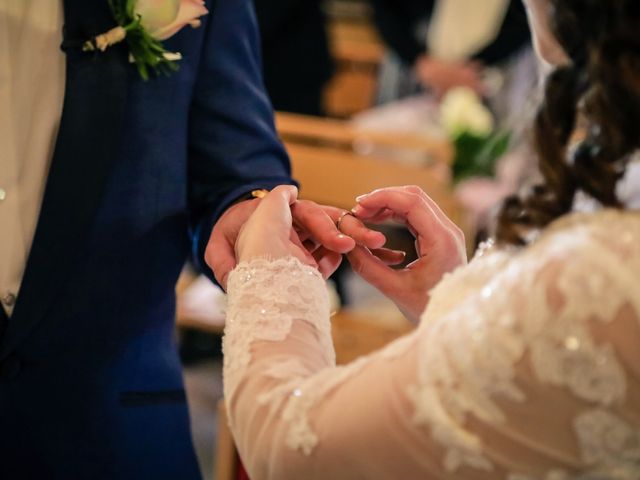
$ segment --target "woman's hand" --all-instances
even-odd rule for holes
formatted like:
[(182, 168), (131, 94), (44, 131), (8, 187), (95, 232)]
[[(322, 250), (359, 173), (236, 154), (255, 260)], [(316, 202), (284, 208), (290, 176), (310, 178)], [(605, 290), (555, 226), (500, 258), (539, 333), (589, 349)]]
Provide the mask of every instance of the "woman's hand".
[[(357, 242), (375, 251), (386, 242), (384, 235), (366, 228), (359, 220), (349, 216), (348, 229), (343, 232), (338, 231), (336, 224), (344, 210), (304, 200), (296, 200), (297, 192), (293, 190), (288, 195), (282, 187), (278, 191), (280, 196), (287, 195), (292, 204), (280, 202), (274, 205), (275, 199), (271, 199), (269, 209), (261, 211), (253, 221), (267, 223), (268, 216), (275, 216), (278, 220), (272, 225), (264, 225), (265, 232), (272, 228), (277, 231), (286, 224), (291, 230), (289, 240), (298, 247), (303, 246), (316, 263), (322, 275), (327, 278), (337, 269), (341, 262), (343, 254), (352, 250)], [(238, 258), (237, 239), (246, 223), (261, 203), (262, 199), (254, 199), (240, 202), (230, 207), (220, 218), (214, 227), (205, 254), (206, 262), (214, 272), (219, 283), (225, 288), (228, 274), (242, 259)], [(277, 245), (264, 234), (258, 233), (255, 238), (243, 239), (240, 247), (245, 258), (251, 255), (274, 256), (283, 254), (275, 250)], [(289, 215), (293, 216), (293, 229), (289, 219)]]
[(256, 258), (268, 258), (275, 259), (290, 256), (294, 256), (302, 262), (317, 268), (317, 263), (311, 254), (304, 247), (297, 234), (292, 227), (293, 220), (291, 210), (292, 205), (297, 201), (298, 189), (293, 186), (279, 186), (264, 197), (246, 222), (241, 228), (235, 244), (235, 255), (238, 262), (249, 261)]
[(466, 254), (464, 234), (419, 187), (407, 186), (380, 189), (358, 198), (358, 204), (354, 209), (355, 215), (364, 222), (379, 223), (390, 220), (405, 224), (414, 236), (418, 259), (402, 270), (391, 269), (384, 260), (379, 258), (363, 246), (358, 246), (347, 256), (354, 270), (392, 300), (410, 320), (417, 322), (428, 302), (428, 293), (441, 279), (443, 275), (466, 263)]

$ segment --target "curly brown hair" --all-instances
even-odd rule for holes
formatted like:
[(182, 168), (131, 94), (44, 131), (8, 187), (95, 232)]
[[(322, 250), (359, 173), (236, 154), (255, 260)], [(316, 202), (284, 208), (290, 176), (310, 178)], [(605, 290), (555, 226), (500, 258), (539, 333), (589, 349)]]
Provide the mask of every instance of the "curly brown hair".
[[(520, 245), (526, 244), (529, 236), (572, 209), (574, 197), (577, 191), (583, 191), (609, 207), (623, 208), (616, 195), (616, 184), (624, 174), (631, 153), (640, 146), (640, 0), (551, 0), (549, 15), (551, 29), (570, 59), (570, 63), (553, 71), (546, 81), (544, 99), (538, 111), (534, 124), (534, 144), (543, 181), (523, 197), (513, 196), (506, 200), (499, 214), (496, 236), (499, 242)], [(579, 116), (584, 123), (584, 139), (574, 148), (568, 148)]]

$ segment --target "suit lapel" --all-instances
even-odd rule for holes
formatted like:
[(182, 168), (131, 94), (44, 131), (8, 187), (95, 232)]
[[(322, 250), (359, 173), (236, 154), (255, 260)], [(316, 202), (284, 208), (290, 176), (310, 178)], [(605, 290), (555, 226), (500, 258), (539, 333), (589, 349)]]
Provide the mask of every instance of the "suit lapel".
[(61, 122), (36, 231), (17, 303), (0, 347), (0, 359), (5, 357), (22, 342), (50, 308), (58, 291), (72, 269), (75, 255), (80, 249), (90, 228), (111, 170), (112, 163), (118, 154), (126, 103), (128, 66), (126, 46), (120, 44), (101, 54), (84, 54), (77, 47), (84, 40), (107, 30), (115, 25), (106, 0), (65, 0), (65, 49), (67, 56), (65, 97)]

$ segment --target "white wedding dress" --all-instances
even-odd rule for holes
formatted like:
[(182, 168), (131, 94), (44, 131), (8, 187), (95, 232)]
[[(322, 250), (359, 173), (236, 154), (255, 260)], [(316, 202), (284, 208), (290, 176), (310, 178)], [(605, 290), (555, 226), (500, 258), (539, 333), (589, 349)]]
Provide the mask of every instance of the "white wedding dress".
[(323, 280), (317, 272), (292, 258), (241, 264), (230, 274), (228, 316), (224, 345), (225, 394), (232, 432), (252, 480), (274, 479), (281, 480), (395, 479), (622, 480), (640, 479), (640, 212), (605, 210), (593, 213), (573, 213), (553, 223), (527, 249), (484, 249), (469, 264), (446, 276), (431, 293), (431, 300), (417, 330), (382, 350), (347, 366), (335, 367), (328, 302)]

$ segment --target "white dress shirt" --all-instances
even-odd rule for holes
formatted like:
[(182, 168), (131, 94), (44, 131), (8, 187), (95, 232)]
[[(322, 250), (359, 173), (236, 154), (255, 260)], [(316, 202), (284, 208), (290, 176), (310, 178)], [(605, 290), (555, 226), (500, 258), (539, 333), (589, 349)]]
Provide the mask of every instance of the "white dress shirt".
[(427, 43), (431, 55), (444, 60), (455, 61), (465, 60), (494, 41), (498, 34), (504, 21), (510, 2), (509, 0), (439, 0), (436, 4), (430, 23)]
[(65, 58), (60, 46), (62, 39), (63, 12), (61, 0), (0, 0), (0, 300), (6, 312), (11, 315), (20, 287), (36, 226), (61, 115), (65, 81)]

